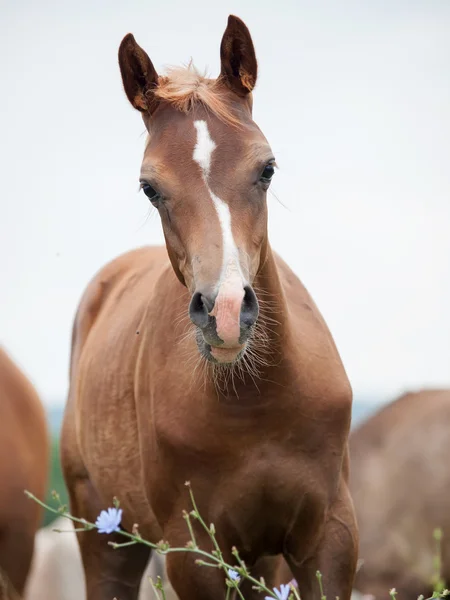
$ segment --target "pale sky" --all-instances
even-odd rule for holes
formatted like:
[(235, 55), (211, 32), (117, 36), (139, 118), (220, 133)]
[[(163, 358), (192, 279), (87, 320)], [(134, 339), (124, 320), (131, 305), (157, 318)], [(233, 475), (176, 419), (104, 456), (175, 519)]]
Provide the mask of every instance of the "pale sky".
[(44, 0), (2, 0), (0, 30), (1, 80), (0, 109), (1, 208), (0, 227), (1, 282), (0, 340), (32, 380), (46, 404), (65, 401), (72, 320), (82, 291), (98, 267), (127, 249), (163, 240), (158, 214), (150, 210), (145, 195), (136, 193), (144, 141), (142, 120), (125, 99), (117, 63), (117, 50), (123, 36), (130, 31), (148, 52), (157, 69), (194, 60), (196, 66), (216, 75), (219, 69), (219, 46), (229, 12), (239, 15), (251, 30), (259, 62), (259, 80), (254, 96), (254, 116), (272, 146), (280, 167), (272, 187), (285, 208), (270, 197), (270, 240), (304, 282), (327, 320), (356, 393), (387, 399), (404, 390), (424, 386), (450, 386), (450, 3), (446, 0), (339, 1), (228, 1), (79, 0), (69, 3)]

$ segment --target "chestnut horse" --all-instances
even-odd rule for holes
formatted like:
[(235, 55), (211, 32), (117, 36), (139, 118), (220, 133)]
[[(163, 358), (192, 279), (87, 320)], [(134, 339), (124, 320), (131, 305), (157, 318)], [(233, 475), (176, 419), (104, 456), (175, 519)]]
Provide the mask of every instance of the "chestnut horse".
[[(173, 546), (184, 546), (189, 538), (182, 511), (191, 507), (185, 482), (189, 480), (203, 518), (216, 526), (218, 542), (229, 562), (234, 544), (253, 572), (272, 586), (282, 555), (298, 581), (303, 600), (320, 596), (315, 571), (321, 569), (327, 595), (345, 600), (350, 597), (357, 557), (357, 530), (348, 485), (348, 440), (352, 399), (350, 384), (327, 326), (307, 291), (286, 264), (272, 250), (268, 242), (266, 194), (275, 170), (275, 160), (269, 144), (252, 119), (252, 93), (257, 77), (257, 63), (250, 33), (242, 21), (231, 15), (220, 46), (221, 74), (217, 79), (206, 79), (192, 68), (174, 70), (159, 78), (152, 63), (130, 33), (121, 41), (119, 61), (125, 92), (134, 108), (140, 111), (149, 134), (140, 175), (141, 188), (160, 214), (167, 248), (143, 248), (124, 254), (104, 267), (90, 283), (80, 303), (73, 329), (70, 390), (62, 434), (62, 461), (73, 513), (91, 520), (118, 494), (123, 510), (123, 527), (129, 530), (138, 522), (143, 536), (154, 542), (165, 539)], [(135, 599), (150, 554), (147, 548), (138, 546), (112, 551), (103, 536), (90, 532), (79, 535), (89, 600)], [(168, 577), (181, 600), (218, 600), (227, 594), (223, 571), (198, 566), (192, 554), (174, 553), (167, 556)], [(207, 549), (210, 540), (198, 529), (197, 542)], [(244, 584), (242, 592), (247, 599), (260, 595)]]
[(446, 585), (450, 585), (450, 470), (448, 465), (450, 452), (450, 390), (425, 390), (406, 394), (384, 407), (353, 431), (350, 437), (351, 477), (350, 483), (360, 530), (360, 557), (363, 563), (356, 577), (355, 588), (362, 593), (373, 595), (377, 600), (388, 598), (390, 589), (396, 587), (399, 600), (414, 600), (422, 593), (427, 597), (433, 593), (432, 577), (435, 571), (436, 542), (432, 536), (436, 527), (443, 530), (442, 551), (442, 575)]
[(39, 527), (42, 514), (41, 507), (27, 498), (24, 493), (26, 488), (40, 498), (45, 494), (47, 482), (49, 451), (49, 441), (45, 413), (37, 393), (30, 382), (14, 363), (4, 350), (0, 346), (0, 483), (0, 598), (4, 598), (2, 594), (2, 584), (11, 587), (5, 595), (14, 598), (23, 592), (32, 560), (35, 534)]

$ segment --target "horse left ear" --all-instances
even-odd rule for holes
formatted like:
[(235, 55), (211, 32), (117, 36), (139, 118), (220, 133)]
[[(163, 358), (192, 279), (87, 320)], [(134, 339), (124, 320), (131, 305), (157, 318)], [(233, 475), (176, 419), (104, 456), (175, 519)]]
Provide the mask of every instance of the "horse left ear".
[(220, 49), (221, 63), (221, 76), (231, 90), (241, 96), (245, 96), (251, 92), (255, 86), (257, 77), (257, 62), (254, 48), (251, 36), (247, 27), (242, 20), (235, 16), (230, 15), (228, 19), (228, 24), (223, 36)]

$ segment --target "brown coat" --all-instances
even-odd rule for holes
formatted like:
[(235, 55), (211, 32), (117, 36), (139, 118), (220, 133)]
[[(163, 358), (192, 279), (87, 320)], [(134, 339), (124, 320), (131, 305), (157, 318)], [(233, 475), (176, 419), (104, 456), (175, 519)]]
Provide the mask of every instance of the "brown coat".
[(33, 551), (34, 537), (39, 526), (43, 510), (34, 502), (25, 496), (24, 492), (26, 488), (42, 500), (46, 491), (49, 454), (49, 440), (44, 409), (35, 390), (29, 381), (0, 346), (0, 349), (0, 478), (0, 568), (18, 593), (22, 594), (30, 565)]

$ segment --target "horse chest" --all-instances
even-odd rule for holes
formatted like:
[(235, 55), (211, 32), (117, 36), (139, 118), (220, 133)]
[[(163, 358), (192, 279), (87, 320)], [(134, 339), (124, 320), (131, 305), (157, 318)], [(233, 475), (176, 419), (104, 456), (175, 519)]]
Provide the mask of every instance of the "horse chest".
[(221, 453), (211, 454), (211, 447), (207, 451), (191, 445), (180, 446), (180, 438), (174, 448), (170, 443), (161, 449), (159, 467), (149, 469), (149, 495), (151, 503), (160, 523), (173, 523), (180, 517), (181, 511), (190, 509), (190, 503), (184, 483), (188, 479), (201, 513), (206, 522), (215, 524), (219, 539), (226, 549), (236, 544), (249, 558), (266, 553), (280, 553), (291, 528), (298, 525), (298, 521), (305, 518), (304, 537), (316, 535), (317, 527), (309, 528), (305, 520), (318, 524), (325, 513), (329, 491), (327, 474), (318, 461), (307, 457), (278, 442), (261, 442), (253, 447), (242, 448), (237, 444), (233, 451), (230, 446)]
[(313, 539), (317, 534), (318, 529), (325, 516), (327, 501), (327, 491), (325, 483), (325, 475), (321, 469), (305, 460), (299, 464), (298, 458), (287, 456), (274, 456), (272, 460), (261, 463), (252, 460), (221, 483), (211, 495), (209, 519), (214, 522), (225, 547), (238, 546), (249, 558), (263, 554), (276, 554), (282, 552), (286, 540), (293, 528), (298, 528), (301, 522), (302, 535), (307, 539)]

